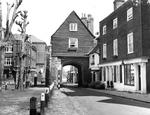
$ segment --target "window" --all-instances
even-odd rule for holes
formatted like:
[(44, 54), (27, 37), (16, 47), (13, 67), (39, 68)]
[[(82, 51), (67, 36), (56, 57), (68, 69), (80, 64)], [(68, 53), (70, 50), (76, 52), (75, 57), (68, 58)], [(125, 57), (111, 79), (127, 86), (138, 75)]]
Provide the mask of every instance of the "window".
[(12, 58), (5, 58), (4, 63), (5, 66), (11, 66), (12, 64)]
[(106, 44), (103, 44), (103, 58), (107, 58), (107, 50), (106, 52), (107, 48), (106, 50)]
[(103, 26), (103, 35), (106, 34), (106, 26), (107, 25)]
[(130, 64), (126, 65), (124, 67), (125, 71), (124, 69), (125, 73), (125, 84), (128, 85), (134, 85), (134, 66)]
[(113, 72), (114, 76), (114, 82), (117, 82), (122, 83), (122, 66), (120, 65), (115, 65), (114, 68)]
[(92, 55), (92, 58), (91, 65), (94, 65), (95, 63), (95, 55)]
[(118, 24), (118, 19), (116, 17), (113, 21), (113, 29), (117, 28)]
[(13, 53), (13, 46), (10, 44), (8, 44), (5, 49), (5, 53)]
[(127, 45), (128, 50), (128, 54), (133, 53), (133, 33), (131, 33), (127, 35), (127, 44), (128, 46)]
[(106, 81), (106, 68), (104, 66), (102, 69), (102, 80), (105, 81)]
[(71, 49), (78, 48), (78, 39), (76, 38), (69, 38), (69, 48)]
[(72, 31), (77, 31), (77, 23), (70, 23), (69, 26), (69, 30)]
[(127, 21), (131, 20), (133, 17), (133, 8), (131, 6), (131, 8), (127, 10)]
[(116, 38), (113, 42), (113, 54), (114, 56), (118, 56), (118, 40)]

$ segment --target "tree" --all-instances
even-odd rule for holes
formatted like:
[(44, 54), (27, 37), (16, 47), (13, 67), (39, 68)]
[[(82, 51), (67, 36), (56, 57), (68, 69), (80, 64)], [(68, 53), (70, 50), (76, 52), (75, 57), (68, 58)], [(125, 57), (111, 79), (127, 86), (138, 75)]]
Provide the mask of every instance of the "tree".
[(25, 11), (24, 11), (20, 13), (22, 21), (16, 21), (16, 24), (19, 25), (20, 29), (17, 30), (21, 33), (22, 39), (22, 45), (21, 52), (19, 56), (20, 64), (20, 71), (19, 84), (18, 84), (20, 89), (24, 89), (23, 83), (24, 84), (23, 80), (24, 72), (25, 68), (24, 70), (25, 64), (25, 56), (26, 58), (25, 46), (26, 44), (24, 43), (28, 40), (29, 36), (27, 35), (26, 34), (26, 28), (29, 23), (27, 20), (28, 15), (26, 14), (29, 12)]
[[(7, 5), (7, 10), (6, 25), (6, 29), (4, 33), (4, 39), (2, 36), (2, 30), (3, 32), (2, 27), (2, 6), (1, 8), (2, 3), (1, 0), (0, 1), (0, 66), (1, 64), (0, 69), (0, 90), (2, 90), (2, 82), (4, 67), (4, 60), (5, 54), (4, 49), (8, 42), (11, 41), (10, 36), (12, 27), (16, 19), (19, 15), (21, 11), (19, 11), (17, 12), (18, 9), (22, 2), (22, 0), (16, 0), (16, 3), (13, 3), (11, 6), (8, 2)], [(13, 7), (14, 9), (13, 8), (13, 12), (12, 16), (10, 21), (10, 12), (12, 9)]]

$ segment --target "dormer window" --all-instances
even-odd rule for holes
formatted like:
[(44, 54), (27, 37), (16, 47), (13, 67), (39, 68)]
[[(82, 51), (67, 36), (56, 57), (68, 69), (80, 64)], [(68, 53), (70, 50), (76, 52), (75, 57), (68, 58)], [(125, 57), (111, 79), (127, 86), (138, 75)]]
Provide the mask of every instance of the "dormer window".
[(77, 31), (77, 23), (70, 23), (69, 26), (69, 31)]

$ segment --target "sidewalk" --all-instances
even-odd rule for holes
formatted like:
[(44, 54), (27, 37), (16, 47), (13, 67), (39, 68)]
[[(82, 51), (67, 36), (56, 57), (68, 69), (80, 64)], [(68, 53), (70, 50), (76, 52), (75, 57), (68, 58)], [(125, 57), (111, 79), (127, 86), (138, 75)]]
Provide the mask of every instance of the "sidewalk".
[(150, 94), (143, 94), (131, 92), (120, 91), (114, 90), (101, 90), (88, 88), (86, 89), (96, 91), (107, 94), (121, 97), (130, 99), (144, 102), (149, 103), (150, 103)]
[(45, 113), (47, 113), (44, 115), (87, 115), (84, 113), (88, 113), (87, 112), (86, 108), (81, 107), (79, 103), (75, 100), (74, 99), (73, 97), (69, 97), (63, 93), (61, 92), (65, 90), (63, 88), (60, 88), (59, 90), (55, 88), (55, 90), (54, 90), (52, 98), (49, 104), (49, 107), (47, 108)]

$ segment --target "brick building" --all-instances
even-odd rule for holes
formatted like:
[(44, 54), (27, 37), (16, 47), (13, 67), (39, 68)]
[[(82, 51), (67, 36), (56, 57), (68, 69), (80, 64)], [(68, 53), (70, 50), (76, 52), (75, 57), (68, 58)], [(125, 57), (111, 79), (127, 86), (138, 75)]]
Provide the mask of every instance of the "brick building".
[(36, 52), (37, 50), (36, 55), (36, 70), (37, 78), (38, 82), (41, 82), (42, 79), (45, 80), (46, 66), (46, 50), (47, 46), (45, 42), (39, 39), (32, 35), (31, 34), (30, 38), (29, 38), (32, 44), (32, 45), (36, 47)]
[(91, 82), (91, 78), (89, 68), (88, 56), (85, 55), (92, 49), (93, 45), (93, 41), (94, 37), (92, 33), (93, 29), (93, 19), (90, 14), (88, 17), (88, 20), (85, 16), (80, 19), (77, 14), (74, 11), (70, 13), (70, 14), (62, 24), (51, 37), (52, 47), (52, 56), (54, 57), (58, 57), (61, 61), (61, 67), (63, 67), (67, 65), (71, 65), (76, 67), (77, 68), (78, 68), (79, 77), (78, 78), (78, 86), (82, 86), (83, 83), (86, 82), (90, 83)]
[(114, 10), (111, 14), (101, 21), (100, 22), (100, 34), (99, 39), (101, 56), (100, 57), (100, 64), (99, 66), (102, 72), (102, 78), (101, 78), (106, 84), (108, 86), (112, 83), (115, 89), (121, 90), (124, 91), (130, 91), (137, 92), (146, 93), (150, 92), (150, 76), (149, 78), (150, 72), (150, 63), (149, 59), (150, 55), (150, 39), (149, 41), (150, 33), (150, 5), (147, 0), (129, 0), (125, 2), (123, 1), (125, 0), (115, 0), (114, 3)]

